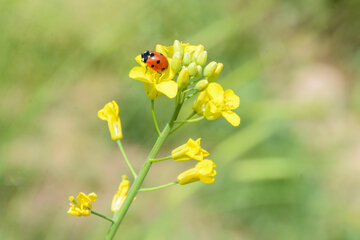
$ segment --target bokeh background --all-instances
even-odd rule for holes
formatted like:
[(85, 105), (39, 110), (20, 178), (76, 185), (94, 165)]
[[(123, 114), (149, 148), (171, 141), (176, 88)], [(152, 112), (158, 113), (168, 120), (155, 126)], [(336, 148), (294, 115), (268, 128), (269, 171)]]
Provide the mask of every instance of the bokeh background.
[[(96, 216), (79, 218), (67, 215), (68, 197), (82, 191), (88, 193), (94, 191), (99, 195), (94, 209), (110, 216), (109, 206), (123, 174), (128, 172), (116, 144), (110, 139), (106, 124), (97, 118), (96, 113), (105, 103), (114, 99), (119, 103), (124, 135), (124, 146), (136, 168), (140, 168), (155, 139), (155, 132), (151, 121), (150, 102), (145, 96), (142, 83), (128, 78), (128, 72), (135, 64), (134, 57), (142, 51), (155, 48), (155, 44), (171, 45), (175, 39), (194, 44), (203, 44), (208, 51), (208, 59), (224, 63), (225, 67), (218, 80), (226, 89), (231, 88), (241, 97), (241, 105), (237, 112), (242, 118), (241, 126), (234, 128), (224, 120), (206, 121), (188, 125), (169, 138), (159, 155), (166, 156), (171, 149), (183, 143), (190, 137), (195, 138), (202, 137), (204, 146), (218, 166), (216, 180), (212, 185), (197, 183), (185, 186), (175, 186), (165, 190), (139, 194), (117, 234), (117, 239), (191, 239), (280, 240), (305, 239), (328, 240), (360, 239), (360, 84), (359, 79), (360, 47), (360, 2), (356, 0), (237, 0), (212, 1), (204, 0), (165, 1), (83, 0), (0, 0), (0, 240), (29, 239), (102, 239), (109, 224)], [(175, 176), (194, 164), (168, 162), (154, 165), (146, 179), (145, 186), (154, 186), (174, 180)], [(158, 120), (162, 126), (168, 119), (174, 104), (163, 96), (156, 101)], [(188, 103), (184, 115), (191, 110)]]

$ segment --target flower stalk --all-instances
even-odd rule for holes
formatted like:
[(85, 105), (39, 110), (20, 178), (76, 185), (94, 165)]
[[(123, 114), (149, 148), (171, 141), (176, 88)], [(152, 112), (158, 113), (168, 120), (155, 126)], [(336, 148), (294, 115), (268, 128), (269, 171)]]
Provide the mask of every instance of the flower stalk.
[(178, 184), (178, 181), (173, 181), (175, 182), (171, 182), (167, 184), (162, 185), (155, 187), (147, 188), (143, 188), (139, 189), (139, 193), (140, 192), (152, 191), (161, 189), (165, 188)]
[(127, 156), (120, 140), (117, 140), (117, 143), (120, 150), (128, 167), (134, 178), (137, 178), (137, 175), (129, 160)]
[(114, 214), (114, 223), (110, 227), (105, 237), (105, 240), (112, 240), (114, 237), (118, 228), (123, 220), (131, 204), (139, 191), (146, 176), (153, 162), (150, 160), (155, 158), (166, 139), (169, 135), (174, 124), (174, 122), (177, 118), (181, 108), (183, 104), (177, 104), (174, 112), (172, 117), (159, 136), (156, 141), (143, 166), (134, 182), (129, 191), (127, 197), (124, 202), (120, 210)]

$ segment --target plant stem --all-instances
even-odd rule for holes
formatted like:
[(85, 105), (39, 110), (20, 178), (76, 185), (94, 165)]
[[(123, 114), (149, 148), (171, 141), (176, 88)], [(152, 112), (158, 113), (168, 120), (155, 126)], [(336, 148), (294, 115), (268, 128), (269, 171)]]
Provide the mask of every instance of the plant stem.
[(128, 158), (127, 157), (127, 156), (121, 142), (121, 140), (117, 140), (117, 143), (122, 154), (128, 167), (134, 178), (137, 178), (137, 175), (132, 166)]
[[(184, 121), (182, 122), (177, 126), (171, 130), (170, 134), (171, 134), (177, 130), (184, 124), (186, 123)], [(191, 119), (196, 113), (194, 110), (186, 119), (187, 120)]]
[(187, 120), (181, 121), (176, 121), (176, 123), (192, 123), (197, 122), (204, 119), (204, 116), (201, 116), (201, 117), (194, 119)]
[(114, 214), (114, 223), (110, 227), (105, 237), (105, 240), (111, 240), (115, 237), (116, 232), (125, 216), (129, 208), (137, 194), (152, 164), (151, 159), (155, 158), (159, 151), (161, 147), (170, 133), (171, 129), (173, 126), (174, 122), (177, 118), (181, 108), (183, 104), (177, 104), (174, 112), (170, 120), (166, 125), (156, 141), (144, 164), (137, 177), (132, 185), (124, 202), (120, 210)]
[(158, 135), (159, 136), (160, 136), (160, 132), (157, 122), (155, 114), (154, 105), (154, 100), (151, 100), (151, 108), (152, 116), (155, 128)]
[(178, 182), (176, 181), (172, 182), (171, 182), (167, 184), (162, 185), (155, 187), (147, 188), (143, 188), (139, 189), (139, 193), (140, 192), (152, 191), (161, 189), (171, 186), (178, 184)]
[(111, 222), (113, 225), (114, 221), (114, 220), (106, 216), (92, 210), (91, 209), (91, 213), (100, 217)]
[(172, 159), (172, 156), (168, 156), (166, 157), (154, 159), (149, 160), (152, 162), (158, 162), (167, 160)]

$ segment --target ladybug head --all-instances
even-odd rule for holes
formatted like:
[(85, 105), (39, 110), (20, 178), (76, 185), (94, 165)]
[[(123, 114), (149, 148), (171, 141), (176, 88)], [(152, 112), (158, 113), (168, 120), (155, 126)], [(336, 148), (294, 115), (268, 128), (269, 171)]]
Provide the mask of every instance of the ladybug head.
[(142, 60), (145, 64), (147, 60), (150, 56), (151, 55), (149, 51), (145, 51), (145, 52), (141, 54)]

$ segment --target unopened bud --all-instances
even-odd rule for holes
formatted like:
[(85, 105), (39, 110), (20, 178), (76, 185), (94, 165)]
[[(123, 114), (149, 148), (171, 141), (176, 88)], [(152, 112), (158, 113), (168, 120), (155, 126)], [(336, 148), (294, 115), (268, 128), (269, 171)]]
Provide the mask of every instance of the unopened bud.
[(180, 52), (179, 54), (178, 52), (174, 54), (172, 59), (171, 66), (172, 70), (176, 73), (178, 73), (181, 69), (182, 65), (181, 67), (181, 59)]
[(191, 56), (189, 52), (185, 52), (183, 58), (183, 63), (186, 67), (187, 66), (191, 63)]
[(202, 66), (198, 65), (197, 66), (197, 76), (201, 76), (202, 74), (202, 70), (203, 70)]
[(190, 77), (191, 76), (193, 76), (197, 75), (197, 67), (196, 63), (192, 62), (194, 63), (189, 64), (188, 68), (189, 72)]
[(184, 54), (184, 50), (182, 45), (180, 41), (176, 40), (174, 42), (173, 49), (175, 54), (176, 52), (180, 53), (181, 58)]
[(205, 90), (206, 89), (208, 85), (208, 81), (206, 79), (202, 79), (204, 80), (200, 80), (195, 86), (195, 89), (200, 92), (201, 91)]
[(204, 72), (204, 76), (208, 77), (212, 75), (215, 71), (217, 66), (217, 63), (214, 61), (211, 62), (205, 67)]
[(186, 88), (189, 82), (189, 72), (187, 68), (184, 68), (180, 71), (177, 81), (179, 89), (183, 89)]
[(192, 61), (195, 62), (196, 62), (197, 59), (200, 54), (200, 53), (204, 51), (204, 47), (203, 45), (199, 45), (196, 49), (194, 53), (193, 52)]
[(204, 66), (206, 64), (207, 58), (207, 51), (202, 51), (204, 52), (201, 52), (197, 58), (197, 59), (196, 61), (198, 65)]
[(220, 74), (223, 68), (223, 64), (222, 63), (218, 63), (214, 72), (211, 76), (208, 77), (208, 81), (210, 82), (214, 82)]

